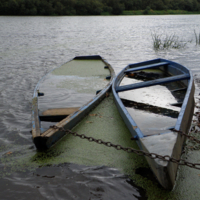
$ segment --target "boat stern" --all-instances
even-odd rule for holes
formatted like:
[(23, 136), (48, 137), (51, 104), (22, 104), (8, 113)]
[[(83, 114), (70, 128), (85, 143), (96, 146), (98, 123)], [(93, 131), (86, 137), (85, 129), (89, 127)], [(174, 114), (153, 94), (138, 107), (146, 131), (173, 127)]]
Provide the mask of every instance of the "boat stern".
[[(170, 131), (166, 134), (154, 135), (153, 136), (140, 138), (140, 142), (143, 150), (146, 152), (156, 154), (162, 156), (167, 156), (175, 158), (175, 159), (180, 158), (182, 149), (182, 144), (184, 141), (184, 137), (175, 132)], [(162, 160), (163, 159), (156, 158), (156, 155), (155, 155), (155, 159), (150, 158), (146, 157), (147, 161), (149, 164), (158, 181), (165, 189), (172, 190), (174, 186), (175, 183), (178, 166), (178, 164)]]

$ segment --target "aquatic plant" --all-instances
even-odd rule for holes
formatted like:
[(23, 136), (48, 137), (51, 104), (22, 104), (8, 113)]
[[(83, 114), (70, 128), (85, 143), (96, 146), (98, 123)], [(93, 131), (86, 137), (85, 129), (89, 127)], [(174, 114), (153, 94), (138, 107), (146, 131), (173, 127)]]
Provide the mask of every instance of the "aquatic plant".
[(172, 48), (177, 49), (184, 48), (186, 46), (187, 42), (184, 42), (178, 39), (180, 38), (174, 34), (167, 36), (169, 35), (159, 35), (155, 33), (150, 34), (152, 35), (153, 42), (153, 46), (155, 50), (162, 50)]
[(153, 43), (154, 49), (158, 50), (159, 49), (161, 48), (162, 42), (160, 36), (161, 35), (158, 35), (154, 33), (155, 34), (152, 34)]
[(198, 36), (195, 30), (194, 31), (196, 41), (196, 45), (200, 45), (200, 32)]

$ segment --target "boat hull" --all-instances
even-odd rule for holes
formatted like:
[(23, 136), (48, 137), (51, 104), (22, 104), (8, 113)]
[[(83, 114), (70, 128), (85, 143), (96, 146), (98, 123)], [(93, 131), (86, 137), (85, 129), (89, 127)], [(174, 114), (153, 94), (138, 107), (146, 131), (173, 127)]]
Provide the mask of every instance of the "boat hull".
[[(150, 153), (154, 153), (159, 155), (166, 156), (167, 155), (176, 159), (180, 159), (183, 145), (185, 141), (185, 137), (181, 135), (169, 128), (162, 132), (158, 132), (155, 134), (149, 135), (144, 133), (141, 126), (138, 126), (139, 123), (134, 120), (138, 112), (136, 109), (132, 111), (132, 116), (130, 113), (130, 109), (125, 106), (120, 97), (121, 92), (127, 91), (131, 91), (133, 96), (136, 91), (135, 86), (143, 87), (143, 86), (147, 88), (152, 86), (156, 81), (161, 83), (157, 83), (162, 85), (166, 78), (140, 83), (126, 85), (120, 86), (120, 84), (123, 80), (126, 75), (129, 71), (133, 71), (137, 69), (143, 69), (147, 66), (150, 68), (157, 69), (157, 67), (152, 67), (162, 62), (163, 65), (159, 66), (166, 70), (164, 63), (169, 63), (167, 68), (173, 76), (171, 79), (177, 80), (187, 85), (185, 96), (180, 108), (177, 118), (175, 118), (173, 128), (184, 133), (188, 133), (193, 115), (194, 107), (194, 84), (192, 75), (190, 71), (186, 68), (176, 63), (167, 60), (161, 59), (156, 59), (154, 60), (148, 61), (141, 63), (129, 65), (118, 74), (114, 81), (113, 86), (113, 92), (116, 105), (120, 113), (132, 135), (137, 141), (139, 147), (146, 152)], [(174, 187), (178, 166), (176, 163), (168, 162), (157, 158), (153, 159), (146, 157), (148, 163), (160, 184), (166, 189), (170, 190)], [(162, 116), (157, 116), (157, 124), (159, 124), (159, 118)], [(183, 80), (179, 78), (182, 76)]]
[[(49, 126), (47, 127), (49, 124), (66, 129), (71, 129), (87, 115), (94, 107), (98, 105), (101, 100), (105, 97), (107, 92), (111, 87), (115, 74), (113, 69), (109, 63), (104, 59), (97, 55), (93, 56), (80, 56), (76, 57), (60, 67), (61, 68), (57, 68), (49, 73), (40, 80), (35, 89), (33, 98), (32, 103), (32, 135), (33, 141), (35, 145), (38, 150), (44, 150), (49, 148), (62, 138), (66, 133), (57, 129), (52, 128)], [(99, 88), (99, 91), (95, 91), (92, 84), (96, 84), (95, 83), (96, 78), (99, 82), (98, 88), (104, 86), (104, 88)], [(63, 91), (64, 95), (66, 94), (67, 96), (62, 97), (62, 93), (61, 94), (57, 91)], [(61, 95), (60, 99), (53, 94)], [(76, 72), (72, 72), (75, 67), (77, 67)], [(74, 80), (73, 87), (69, 86)], [(56, 87), (50, 85), (55, 82)], [(62, 88), (64, 87), (68, 87), (66, 91)], [(51, 90), (53, 91), (49, 91), (48, 87), (52, 87)], [(73, 65), (71, 68), (67, 65), (71, 65), (71, 62)], [(108, 72), (109, 75), (110, 76), (104, 77)], [(98, 65), (98, 68), (96, 70), (95, 65)], [(76, 83), (76, 79), (78, 79), (78, 83)], [(42, 93), (44, 89), (46, 92)], [(107, 69), (107, 72), (103, 71)], [(50, 99), (52, 94), (52, 100)], [(59, 100), (63, 100), (64, 103)], [(70, 99), (67, 102), (66, 99)], [(51, 120), (51, 122), (45, 122)], [(57, 123), (53, 122), (57, 120)], [(104, 69), (98, 69), (101, 68), (103, 67)], [(75, 66), (73, 63), (75, 61)], [(76, 90), (77, 92), (73, 92)], [(45, 124), (43, 128), (43, 124)], [(68, 115), (65, 117), (63, 116)]]

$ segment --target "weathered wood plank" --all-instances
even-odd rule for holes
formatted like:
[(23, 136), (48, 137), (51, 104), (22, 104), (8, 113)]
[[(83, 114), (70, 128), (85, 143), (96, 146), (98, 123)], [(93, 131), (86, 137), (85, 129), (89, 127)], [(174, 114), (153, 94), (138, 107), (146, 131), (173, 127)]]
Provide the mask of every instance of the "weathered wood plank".
[(43, 111), (41, 115), (39, 116), (58, 116), (65, 115), (69, 115), (75, 112), (80, 108), (78, 107), (73, 107), (69, 108), (60, 108), (50, 109)]
[(32, 110), (33, 114), (32, 116), (33, 120), (32, 118), (32, 122), (34, 125), (32, 127), (32, 137), (34, 138), (40, 136), (40, 126), (38, 112), (38, 100), (36, 96), (34, 99), (33, 97), (32, 104)]

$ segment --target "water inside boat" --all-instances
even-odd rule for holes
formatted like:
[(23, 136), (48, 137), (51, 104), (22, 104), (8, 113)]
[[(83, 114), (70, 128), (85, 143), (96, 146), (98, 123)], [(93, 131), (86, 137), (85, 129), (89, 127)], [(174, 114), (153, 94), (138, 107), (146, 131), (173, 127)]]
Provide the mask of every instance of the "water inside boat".
[[(145, 136), (158, 134), (168, 132), (169, 129), (174, 127), (176, 123), (186, 91), (186, 86), (180, 81), (177, 81), (164, 84), (147, 87), (131, 90), (125, 91), (118, 93), (123, 103), (127, 110), (134, 120), (144, 135)], [(170, 76), (170, 75), (160, 69), (149, 69), (140, 71), (139, 71), (125, 75), (120, 84), (120, 86), (142, 82)]]
[(57, 122), (61, 120), (70, 114), (74, 112), (87, 103), (96, 96), (96, 92), (104, 88), (110, 81), (105, 78), (110, 75), (110, 70), (105, 68), (105, 63), (101, 60), (89, 60), (73, 60), (69, 62), (54, 70), (46, 76), (44, 80), (40, 84), (39, 89), (38, 106), (39, 114), (41, 122), (41, 127), (43, 131), (48, 129), (50, 125), (56, 124), (51, 122)]

